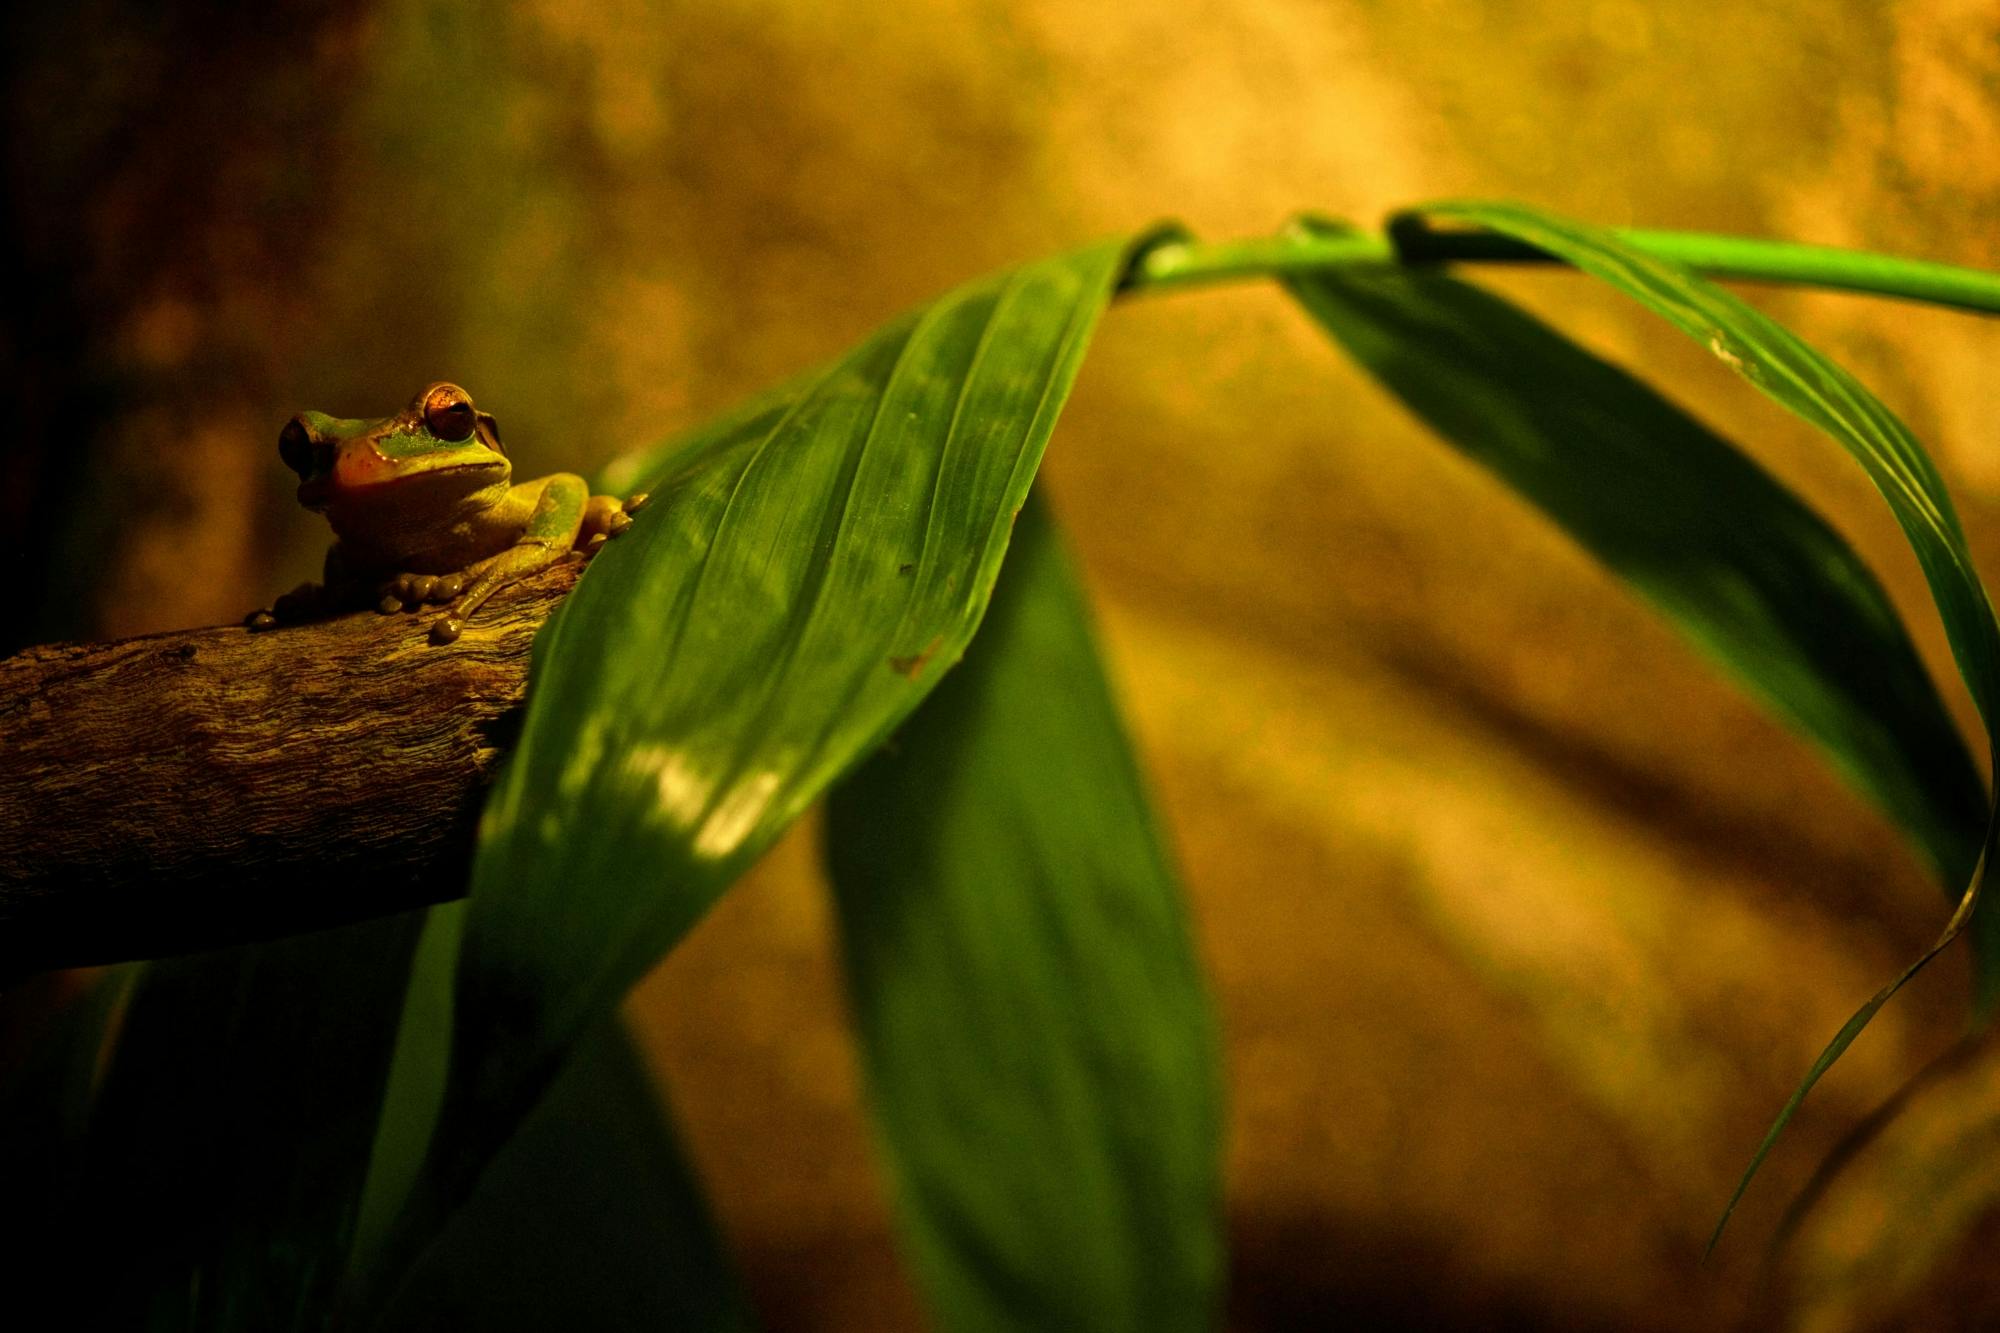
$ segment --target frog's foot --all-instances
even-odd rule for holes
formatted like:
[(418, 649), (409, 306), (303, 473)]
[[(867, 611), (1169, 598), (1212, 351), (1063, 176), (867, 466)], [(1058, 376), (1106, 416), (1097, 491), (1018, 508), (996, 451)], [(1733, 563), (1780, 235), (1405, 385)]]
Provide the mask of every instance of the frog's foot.
[(575, 543), (576, 549), (593, 553), (606, 539), (620, 535), (631, 527), (630, 515), (645, 504), (647, 496), (641, 495), (622, 501), (613, 496), (599, 495), (588, 498)]
[(286, 624), (297, 623), (321, 617), (329, 612), (331, 600), (329, 593), (321, 585), (308, 582), (299, 585), (291, 591), (278, 597), (270, 608), (255, 610), (246, 617), (244, 623), (251, 631), (265, 631)]
[(527, 540), (480, 563), (469, 575), (463, 576), (463, 593), (448, 607), (445, 615), (432, 624), (430, 635), (433, 644), (447, 644), (459, 639), (468, 617), (498, 589), (556, 563), (570, 548), (562, 537), (552, 541)]
[(378, 611), (388, 614), (433, 603), (447, 603), (458, 597), (468, 582), (467, 573), (460, 571), (440, 575), (401, 573), (378, 585)]

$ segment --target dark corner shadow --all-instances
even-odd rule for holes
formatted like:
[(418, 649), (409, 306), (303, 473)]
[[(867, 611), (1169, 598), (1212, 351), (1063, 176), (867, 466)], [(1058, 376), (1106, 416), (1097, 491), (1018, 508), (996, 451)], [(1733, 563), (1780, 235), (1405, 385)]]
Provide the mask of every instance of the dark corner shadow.
[[(1476, 1329), (1486, 1333), (1572, 1333), (1639, 1329), (1628, 1312), (1592, 1311), (1554, 1293), (1564, 1284), (1554, 1273), (1546, 1290), (1533, 1290), (1509, 1276), (1480, 1272), (1455, 1254), (1449, 1238), (1435, 1234), (1385, 1231), (1378, 1221), (1311, 1213), (1235, 1218), (1231, 1234), (1232, 1266), (1227, 1326), (1238, 1333), (1286, 1333), (1340, 1329), (1370, 1330), (1374, 1333), (1430, 1333), (1435, 1330)], [(1658, 1328), (1676, 1327), (1691, 1312), (1662, 1309)]]

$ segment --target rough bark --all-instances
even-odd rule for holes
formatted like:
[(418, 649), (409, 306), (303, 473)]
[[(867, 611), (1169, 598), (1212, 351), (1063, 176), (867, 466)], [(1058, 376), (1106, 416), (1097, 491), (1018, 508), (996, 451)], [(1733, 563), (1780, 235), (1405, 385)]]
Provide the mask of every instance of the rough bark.
[(39, 646), (0, 661), (0, 977), (46, 967), (154, 956), (321, 928), (462, 896), (480, 799), (518, 723), (533, 634), (574, 582), (580, 566), (566, 563), (503, 591), (473, 617), (459, 642), (440, 648), (426, 638), (436, 612), (388, 616), (368, 612), (255, 634), (239, 627), (210, 628), (109, 642)]

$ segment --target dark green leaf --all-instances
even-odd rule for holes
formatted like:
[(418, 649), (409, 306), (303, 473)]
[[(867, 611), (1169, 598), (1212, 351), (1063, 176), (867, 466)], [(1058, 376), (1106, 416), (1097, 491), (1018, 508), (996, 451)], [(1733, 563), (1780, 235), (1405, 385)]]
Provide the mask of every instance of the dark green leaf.
[(1623, 245), (1609, 233), (1519, 206), (1498, 204), (1446, 204), (1427, 207), (1400, 218), (1391, 230), (1412, 258), (1422, 258), (1425, 219), (1441, 219), (1482, 226), (1542, 249), (1621, 290), (1699, 341), (1728, 366), (1781, 405), (1823, 430), (1858, 460), (1888, 502), (1925, 572), (1962, 674), (1983, 718), (2000, 716), (2000, 630), (1969, 554), (1956, 513), (1931, 460), (1905, 425), (1857, 380), (1768, 316), (1692, 273)]
[(554, 1330), (744, 1330), (756, 1324), (650, 1076), (620, 1023), (613, 1019), (580, 1042), (558, 1079), (415, 1269), (379, 1328), (394, 1330), (476, 1329), (496, 1333)]
[(664, 463), (652, 506), (605, 552), (538, 638), (524, 730), (486, 810), (460, 969), (451, 1083), (418, 1217), (451, 1204), (548, 1083), (568, 1046), (694, 923), (723, 888), (839, 775), (907, 714), (966, 645), (983, 612), (1009, 533), (1090, 335), (1130, 250), (1117, 242), (970, 285), (886, 328), (820, 374), (703, 436)]
[(454, 981), (467, 905), (463, 900), (428, 908), (411, 964), (373, 1145), (370, 1151), (348, 1269), (350, 1283), (358, 1286), (372, 1279), (399, 1216), (418, 1180), (442, 1106), (448, 1074)]
[[(1441, 436), (1541, 509), (1783, 717), (1822, 747), (1844, 775), (1903, 827), (1957, 894), (1977, 858), (1986, 805), (1978, 771), (1886, 595), (1848, 543), (1752, 461), (1643, 383), (1503, 300), (1434, 270), (1386, 266), (1341, 268), (1287, 278), (1286, 286), (1347, 350)], [(1339, 229), (1307, 223), (1315, 235)]]
[[(1538, 248), (1608, 283), (1673, 323), (1775, 401), (1826, 432), (1860, 463), (1889, 504), (1923, 569), (1962, 676), (1985, 723), (1992, 757), (2000, 765), (2000, 628), (1971, 558), (1954, 509), (1930, 458), (1905, 425), (1855, 378), (1763, 313), (1682, 268), (1637, 251), (1607, 232), (1513, 204), (1445, 204), (1419, 209), (1394, 221), (1391, 231), (1408, 257), (1421, 260), (1430, 219), (1481, 227)], [(1717, 1239), (1741, 1195), (1805, 1096), (1889, 998), (1960, 933), (1978, 902), (2000, 824), (1989, 804), (1978, 860), (1957, 910), (1932, 948), (1867, 1002), (1828, 1044), (1763, 1139), (1715, 1231)], [(2000, 985), (2000, 937), (1989, 910), (1981, 927), (1982, 1013), (1989, 1010)]]
[(7, 1212), (28, 1235), (28, 1246), (15, 1250), (25, 1274), (45, 1269), (56, 1256), (47, 1250), (59, 1241), (46, 1224), (76, 1204), (79, 1168), (99, 1084), (141, 967), (129, 964), (107, 969), (83, 982), (79, 991), (66, 993), (76, 980), (51, 973), (20, 983), (21, 989), (4, 997), (25, 1011), (46, 1013), (45, 1024), (17, 1064), (0, 1068), (0, 1181), (4, 1181)]
[(146, 964), (135, 987), (88, 1131), (83, 1181), (65, 1243), (72, 1256), (89, 1256), (91, 1275), (65, 1304), (85, 1327), (280, 1331), (328, 1326), (355, 1221), (420, 915), (406, 915), (280, 941)]
[(1025, 509), (986, 624), (967, 657), (885, 747), (837, 787), (829, 804), (828, 849), (854, 1012), (904, 1231), (941, 1327), (953, 1329), (1200, 1329), (1215, 1322), (1222, 1271), (1218, 1102), (1212, 1025), (1179, 896), (1099, 664), (1076, 576), (1039, 504)]

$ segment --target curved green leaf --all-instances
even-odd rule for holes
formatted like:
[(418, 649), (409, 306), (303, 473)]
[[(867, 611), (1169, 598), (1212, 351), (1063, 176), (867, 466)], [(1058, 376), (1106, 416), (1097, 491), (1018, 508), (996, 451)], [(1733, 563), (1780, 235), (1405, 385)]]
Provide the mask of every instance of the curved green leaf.
[[(1285, 286), (1346, 350), (1443, 438), (1543, 511), (1791, 724), (1822, 747), (1842, 774), (1905, 830), (1956, 894), (1976, 862), (1987, 802), (1978, 771), (1886, 593), (1842, 537), (1748, 457), (1639, 380), (1495, 295), (1434, 270), (1381, 264), (1290, 276)], [(1311, 235), (1340, 235), (1345, 228), (1306, 222)]]
[[(1940, 613), (1955, 660), (1986, 726), (1993, 761), (2000, 765), (2000, 626), (1972, 561), (1957, 516), (1933, 464), (1910, 430), (1860, 382), (1768, 316), (1684, 269), (1637, 251), (1609, 233), (1521, 206), (1505, 204), (1438, 204), (1397, 216), (1390, 230), (1405, 258), (1422, 260), (1431, 219), (1484, 228), (1540, 249), (1610, 284), (1673, 323), (1776, 402), (1823, 430), (1858, 460), (1889, 504), (1918, 559)], [(1956, 910), (1933, 947), (1867, 1002), (1829, 1043), (1766, 1134), (1716, 1228), (1712, 1248), (1740, 1197), (1804, 1097), (1890, 997), (1960, 933), (1976, 907), (1992, 858), (2000, 811), (1989, 804), (1978, 860)], [(1996, 993), (1995, 932), (1983, 923), (1981, 1012), (1988, 1010)]]
[(2000, 629), (1970, 556), (1955, 510), (1930, 458), (1906, 426), (1854, 377), (1766, 315), (1686, 270), (1639, 252), (1604, 231), (1513, 204), (1437, 204), (1399, 215), (1390, 228), (1405, 258), (1423, 259), (1426, 223), (1435, 218), (1480, 226), (1535, 246), (1612, 285), (1670, 321), (1773, 400), (1823, 430), (1858, 460), (1889, 504), (1924, 570), (1961, 672), (1983, 719), (2000, 712)]
[(855, 1021), (904, 1231), (940, 1327), (962, 1330), (1039, 1329), (1157, 1330), (1210, 1328), (1218, 1313), (1222, 1263), (1218, 1086), (1212, 1022), (1176, 886), (1098, 660), (1080, 587), (1041, 505), (1025, 509), (986, 624), (966, 661), (869, 761), (835, 788), (828, 807), (827, 844)]
[(605, 551), (538, 638), (524, 730), (486, 808), (460, 967), (452, 1068), (426, 1207), (449, 1207), (547, 1084), (568, 1046), (699, 918), (716, 896), (818, 795), (910, 711), (961, 652), (982, 615), (1009, 533), (1089, 338), (1131, 249), (1120, 241), (1036, 264), (964, 288), (886, 327), (844, 358), (667, 458), (650, 507)]

